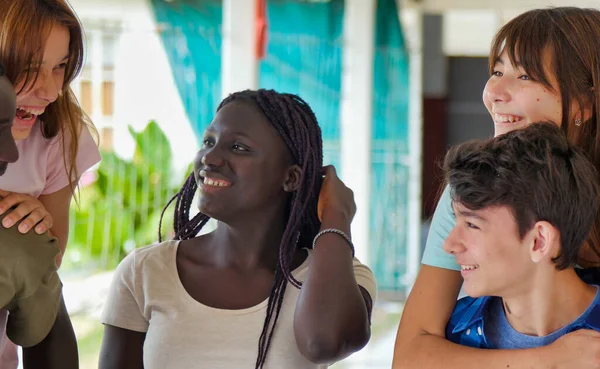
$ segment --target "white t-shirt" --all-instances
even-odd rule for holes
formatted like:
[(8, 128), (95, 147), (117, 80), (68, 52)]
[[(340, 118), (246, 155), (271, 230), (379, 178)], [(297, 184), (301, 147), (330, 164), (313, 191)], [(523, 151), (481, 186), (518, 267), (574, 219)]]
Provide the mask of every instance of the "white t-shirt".
[[(102, 323), (138, 332), (147, 332), (143, 350), (144, 369), (205, 369), (253, 368), (258, 354), (258, 342), (266, 316), (267, 300), (253, 307), (239, 310), (227, 310), (214, 308), (201, 304), (188, 294), (179, 278), (176, 265), (176, 254), (179, 241), (169, 241), (135, 250), (122, 261), (115, 274), (101, 319)], [(288, 283), (283, 303), (265, 365), (266, 369), (322, 369), (328, 366), (311, 363), (299, 351), (294, 337), (293, 322), (295, 307), (300, 291)], [(357, 283), (365, 289), (375, 302), (376, 292), (376, 282), (370, 269), (355, 259), (354, 268)], [(311, 258), (310, 253), (303, 264), (291, 273), (300, 281), (306, 278)]]

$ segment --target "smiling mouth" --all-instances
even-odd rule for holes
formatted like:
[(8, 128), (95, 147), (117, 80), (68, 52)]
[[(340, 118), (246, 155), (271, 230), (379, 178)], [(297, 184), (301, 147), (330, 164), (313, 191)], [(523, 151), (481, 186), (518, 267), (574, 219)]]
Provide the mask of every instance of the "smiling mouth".
[(217, 178), (213, 178), (212, 177), (207, 175), (211, 175), (211, 173), (206, 171), (207, 170), (203, 169), (198, 172), (197, 176), (200, 180), (203, 186), (210, 187), (215, 187), (220, 188), (225, 187), (229, 187), (233, 184), (232, 183), (224, 179)]
[(517, 123), (522, 122), (524, 118), (520, 116), (507, 114), (494, 114), (494, 122), (497, 123), (503, 124), (510, 123)]
[(461, 265), (461, 271), (465, 271), (474, 270), (479, 268), (479, 265), (475, 264), (476, 265)]
[(203, 176), (202, 180), (203, 184), (208, 186), (217, 187), (230, 187), (231, 183), (227, 181), (215, 179), (208, 178)]
[(45, 109), (41, 108), (28, 107), (20, 106), (21, 107), (17, 107), (15, 115), (18, 119), (25, 121), (34, 121), (39, 115), (43, 114)]

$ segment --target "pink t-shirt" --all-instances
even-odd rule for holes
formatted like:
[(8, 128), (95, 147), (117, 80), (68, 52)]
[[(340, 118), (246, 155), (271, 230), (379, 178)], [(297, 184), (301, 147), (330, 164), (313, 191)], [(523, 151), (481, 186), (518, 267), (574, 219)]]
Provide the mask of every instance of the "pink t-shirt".
[[(14, 163), (9, 164), (4, 175), (0, 177), (0, 189), (13, 192), (28, 194), (36, 198), (40, 196), (54, 193), (69, 185), (75, 178), (69, 180), (64, 164), (61, 134), (49, 139), (43, 137), (39, 120), (32, 129), (29, 137), (23, 140), (16, 141), (19, 153), (19, 159)], [(99, 150), (88, 129), (83, 128), (80, 135), (79, 148), (76, 158), (76, 168), (80, 175), (101, 160)], [(65, 144), (69, 144), (67, 139)]]

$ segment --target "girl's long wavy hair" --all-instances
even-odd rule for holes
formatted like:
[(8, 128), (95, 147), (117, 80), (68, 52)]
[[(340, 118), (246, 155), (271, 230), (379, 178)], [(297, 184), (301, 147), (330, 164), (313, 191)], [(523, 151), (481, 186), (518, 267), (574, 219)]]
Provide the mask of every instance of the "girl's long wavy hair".
[(66, 171), (71, 181), (71, 191), (75, 191), (75, 182), (79, 177), (75, 162), (79, 147), (80, 131), (87, 126), (97, 139), (97, 133), (90, 119), (84, 112), (69, 85), (81, 71), (84, 63), (84, 47), (82, 26), (74, 11), (66, 0), (0, 0), (0, 61), (4, 64), (7, 77), (14, 86), (22, 85), (24, 89), (35, 84), (39, 72), (29, 67), (41, 64), (47, 38), (55, 25), (64, 26), (70, 34), (69, 57), (66, 67), (64, 83), (56, 101), (50, 104), (40, 118), (43, 137), (52, 138), (60, 134), (62, 145), (64, 151), (63, 162)]

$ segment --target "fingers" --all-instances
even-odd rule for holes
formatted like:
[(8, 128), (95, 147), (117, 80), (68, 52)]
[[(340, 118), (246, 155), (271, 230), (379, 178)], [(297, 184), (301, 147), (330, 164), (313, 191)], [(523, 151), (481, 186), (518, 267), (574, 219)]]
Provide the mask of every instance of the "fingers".
[(2, 199), (0, 199), (0, 214), (2, 214), (12, 207), (18, 204), (23, 202), (25, 200), (23, 195), (2, 190), (0, 190), (0, 196), (2, 196)]
[(322, 174), (327, 177), (327, 176), (334, 177), (332, 176), (337, 176), (337, 173), (335, 167), (332, 165), (327, 165), (323, 167), (322, 168)]
[(42, 221), (34, 224), (37, 224), (35, 228), (35, 232), (38, 234), (42, 234), (50, 230), (53, 226), (53, 219), (48, 213), (47, 215), (43, 217)]
[[(21, 202), (17, 207), (12, 210), (6, 215), (2, 221), (2, 225), (7, 228), (11, 227), (15, 224), (21, 219), (22, 219), (29, 214), (35, 209), (31, 203), (27, 202)], [(12, 204), (12, 202), (8, 202), (8, 209), (17, 204)], [(10, 196), (5, 199), (12, 198)]]
[(49, 213), (44, 209), (40, 207), (36, 207), (31, 203), (25, 202), (20, 204), (13, 210), (8, 213), (2, 221), (2, 225), (7, 228), (10, 228), (20, 220), (23, 219), (18, 228), (21, 233), (27, 233), (30, 229), (39, 224), (41, 232), (42, 233), (46, 231), (49, 224), (51, 228), (53, 221)]
[[(21, 220), (18, 230), (22, 233), (26, 233), (34, 227), (36, 227), (36, 233), (40, 234), (46, 232), (54, 224), (51, 216), (46, 209), (42, 206), (40, 202), (24, 195), (9, 192), (6, 196), (0, 200), (0, 214), (8, 212), (2, 221), (2, 224), (6, 229), (11, 227)], [(5, 190), (3, 193), (7, 193)]]
[(21, 223), (18, 228), (21, 233), (26, 233), (35, 226), (35, 233), (42, 234), (48, 230), (53, 227), (53, 220), (48, 212), (41, 208), (37, 208), (26, 217)]

